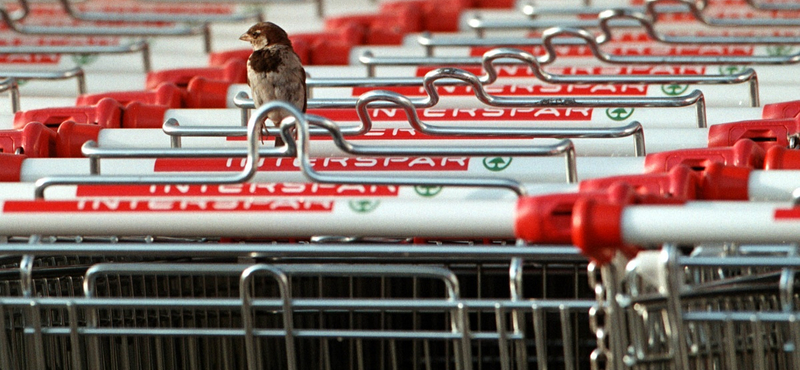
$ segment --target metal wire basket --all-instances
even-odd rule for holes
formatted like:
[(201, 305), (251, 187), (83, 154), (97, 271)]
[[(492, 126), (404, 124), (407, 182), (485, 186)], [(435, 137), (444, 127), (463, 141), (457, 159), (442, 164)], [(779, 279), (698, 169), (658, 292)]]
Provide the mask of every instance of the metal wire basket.
[(589, 328), (588, 312), (595, 303), (586, 283), (586, 260), (574, 249), (456, 243), (420, 245), (396, 244), (327, 244), (115, 243), (42, 243), (38, 237), (27, 243), (6, 242), (7, 248), (21, 251), (22, 257), (5, 257), (0, 285), (0, 365), (4, 368), (191, 368), (344, 369), (387, 368), (428, 369), (588, 368), (589, 353), (596, 347)]

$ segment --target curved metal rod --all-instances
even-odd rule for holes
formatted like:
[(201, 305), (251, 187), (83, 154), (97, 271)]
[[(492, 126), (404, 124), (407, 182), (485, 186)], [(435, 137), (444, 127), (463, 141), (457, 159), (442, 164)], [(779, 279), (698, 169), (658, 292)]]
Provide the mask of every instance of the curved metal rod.
[[(486, 32), (492, 30), (539, 30), (559, 26), (586, 28), (596, 28), (599, 26), (597, 19), (560, 19), (556, 18), (550, 19), (526, 19), (504, 20), (485, 20), (480, 17), (474, 17), (467, 21), (467, 26), (474, 30), (478, 38), (483, 38)], [(624, 20), (620, 22), (615, 22), (615, 27), (636, 27), (640, 26), (636, 22)]]
[(638, 97), (634, 98), (618, 97), (568, 97), (545, 98), (525, 97), (526, 98), (495, 96), (487, 93), (477, 76), (469, 72), (456, 68), (438, 68), (427, 73), (425, 77), (425, 83), (423, 87), (428, 94), (428, 98), (423, 100), (427, 105), (422, 107), (434, 106), (440, 97), (434, 86), (436, 80), (444, 78), (451, 78), (463, 80), (472, 85), (475, 95), (479, 101), (487, 105), (497, 107), (683, 107), (695, 105), (697, 110), (699, 127), (706, 127), (705, 106), (705, 99), (701, 91), (695, 90), (687, 95), (675, 97)]
[(753, 36), (749, 37), (741, 36), (700, 36), (696, 35), (678, 36), (670, 36), (659, 33), (655, 28), (656, 19), (653, 15), (638, 11), (619, 9), (610, 9), (598, 13), (599, 26), (601, 33), (597, 38), (597, 43), (604, 43), (613, 40), (612, 35), (612, 29), (616, 26), (611, 26), (609, 22), (615, 22), (621, 19), (632, 20), (638, 22), (644, 29), (647, 35), (653, 39), (664, 43), (679, 44), (796, 44), (800, 43), (800, 36), (791, 36), (787, 37), (777, 36)]
[(544, 30), (542, 36), (543, 46), (547, 53), (538, 60), (542, 64), (554, 63), (556, 54), (554, 38), (566, 35), (571, 35), (584, 40), (596, 58), (603, 62), (615, 64), (708, 64), (713, 65), (736, 64), (749, 64), (780, 65), (800, 62), (800, 53), (784, 56), (711, 56), (707, 57), (697, 56), (624, 56), (610, 54), (602, 51), (596, 41), (595, 36), (585, 29), (564, 27), (554, 27)]
[[(485, 74), (479, 77), (480, 82), (485, 85), (495, 82), (498, 78), (494, 64), (499, 59), (513, 59), (521, 62), (529, 67), (536, 78), (544, 82), (556, 84), (727, 84), (750, 83), (752, 106), (758, 106), (758, 82), (756, 72), (749, 68), (735, 74), (725, 75), (591, 75), (562, 75), (549, 73), (544, 71), (537, 57), (527, 52), (512, 48), (498, 48), (490, 50), (483, 54), (481, 61)], [(424, 78), (369, 78), (310, 78), (306, 80), (308, 88), (321, 87), (369, 87), (392, 86), (421, 86)], [(446, 81), (441, 85), (469, 85), (465, 81), (456, 79), (452, 81)]]
[(149, 44), (146, 40), (138, 40), (123, 45), (107, 46), (0, 46), (0, 54), (43, 54), (41, 53), (56, 54), (88, 55), (99, 54), (120, 54), (141, 52), (143, 59), (143, 67), (145, 72), (152, 71)]
[(482, 84), (490, 84), (497, 80), (498, 76), (493, 63), (499, 59), (509, 58), (521, 61), (530, 68), (535, 77), (545, 82), (557, 84), (730, 84), (749, 83), (751, 106), (755, 107), (759, 106), (758, 81), (756, 72), (752, 69), (748, 68), (738, 73), (729, 75), (612, 75), (562, 75), (549, 73), (543, 70), (537, 57), (522, 50), (510, 48), (500, 48), (487, 51), (482, 58), (482, 67), (486, 74), (479, 77)]
[(722, 27), (795, 27), (800, 26), (800, 21), (793, 18), (779, 19), (781, 18), (741, 18), (733, 19), (708, 17), (703, 12), (707, 5), (707, 1), (703, 0), (646, 0), (645, 4), (646, 12), (653, 17), (653, 20), (657, 20), (659, 13), (655, 6), (659, 3), (673, 3), (677, 2), (688, 8), (689, 12), (699, 21), (709, 26)]
[(792, 3), (774, 3), (752, 0), (744, 0), (745, 3), (749, 5), (755, 9), (769, 11), (795, 11), (800, 10), (800, 4)]
[(30, 79), (37, 80), (60, 80), (72, 78), (76, 78), (78, 85), (78, 90), (79, 94), (83, 94), (87, 92), (84, 69), (77, 67), (71, 69), (60, 71), (0, 71), (0, 76), (20, 80), (26, 80)]
[(245, 332), (245, 349), (246, 357), (249, 368), (261, 368), (262, 364), (255, 341), (254, 332), (256, 326), (252, 306), (254, 298), (251, 294), (254, 276), (258, 273), (264, 272), (275, 280), (279, 288), (279, 294), (283, 312), (282, 317), (285, 335), (284, 339), (287, 364), (287, 370), (297, 370), (294, 331), (294, 323), (290, 283), (289, 277), (284, 272), (272, 265), (258, 264), (247, 267), (242, 271), (239, 282), (240, 298), (242, 305), (241, 309), (242, 321)]
[[(476, 152), (466, 148), (441, 148), (421, 147), (424, 149), (412, 149), (394, 146), (366, 146), (353, 144), (345, 140), (344, 136), (361, 135), (371, 130), (374, 124), (367, 111), (368, 105), (378, 101), (386, 101), (402, 108), (410, 126), (419, 132), (433, 136), (492, 136), (542, 138), (618, 138), (632, 136), (634, 143), (634, 155), (639, 156), (646, 155), (645, 146), (644, 131), (640, 123), (635, 121), (623, 126), (613, 127), (574, 127), (570, 128), (556, 127), (528, 127), (504, 128), (464, 126), (458, 127), (433, 126), (424, 122), (420, 119), (412, 102), (406, 97), (395, 92), (375, 90), (365, 93), (358, 100), (356, 109), (361, 125), (357, 126), (342, 127), (334, 122), (335, 128), (326, 128), (310, 127), (309, 132), (312, 136), (321, 135), (332, 136), (336, 146), (344, 152), (355, 155), (397, 155), (401, 154), (416, 155), (465, 155), (476, 156), (489, 154)], [(161, 128), (172, 139), (171, 148), (181, 148), (180, 137), (185, 136), (243, 136), (247, 133), (244, 128), (232, 126), (203, 126), (181, 127), (175, 118), (169, 118)], [(189, 155), (195, 151), (178, 152), (165, 152), (161, 149), (105, 149), (98, 151), (96, 145), (82, 147), (84, 155), (101, 157), (112, 155), (119, 158), (128, 155), (135, 157), (184, 156)], [(261, 148), (260, 152), (262, 156), (284, 156), (291, 152), (277, 152), (272, 149)], [(219, 149), (214, 155), (241, 156), (241, 152), (231, 149)], [(269, 128), (261, 135), (274, 136), (281, 135), (279, 128)], [(528, 152), (520, 152), (513, 155), (524, 155)], [(287, 132), (285, 137), (292, 137)]]
[[(600, 43), (606, 42), (611, 36), (610, 31), (605, 32), (598, 37), (584, 28), (559, 26), (545, 29), (542, 33), (541, 39), (518, 39), (514, 40), (506, 38), (495, 40), (476, 41), (467, 39), (448, 42), (446, 46), (466, 46), (474, 44), (500, 46), (518, 46), (529, 45), (542, 46), (545, 50), (545, 55), (537, 58), (542, 65), (553, 63), (557, 57), (555, 46), (570, 45), (586, 45), (592, 53), (599, 61), (614, 64), (707, 64), (711, 65), (742, 64), (781, 65), (800, 63), (800, 52), (789, 55), (768, 56), (764, 55), (748, 56), (671, 56), (667, 55), (659, 56), (631, 56), (610, 54), (601, 50)], [(461, 65), (472, 65), (480, 63), (481, 57), (375, 57), (372, 53), (364, 52), (359, 58), (360, 62), (366, 66), (368, 76), (374, 76), (376, 67), (381, 66)], [(754, 38), (749, 41), (756, 39), (780, 44), (784, 41), (788, 43), (794, 43), (800, 41), (796, 39), (772, 38)], [(433, 45), (432, 41), (422, 36), (418, 39), (430, 49)], [(728, 42), (737, 43), (735, 38), (720, 38), (720, 42)], [(675, 41), (689, 41), (695, 37), (674, 38)], [(659, 35), (649, 35), (655, 39)]]
[[(184, 22), (201, 23), (242, 22), (252, 20), (261, 21), (263, 17), (261, 8), (252, 8), (257, 11), (250, 10), (250, 14), (242, 12), (230, 14), (196, 14), (186, 13), (182, 14), (166, 13), (133, 13), (111, 12), (83, 12), (74, 8), (69, 0), (58, 0), (69, 17), (77, 20), (86, 21), (108, 21), (131, 22)], [(28, 0), (18, 0), (26, 4)]]
[(78, 184), (206, 184), (210, 183), (225, 184), (240, 183), (248, 181), (255, 175), (260, 154), (258, 149), (258, 145), (261, 134), (260, 129), (269, 112), (279, 109), (287, 110), (289, 114), (297, 116), (302, 114), (295, 107), (287, 103), (279, 101), (272, 101), (258, 108), (248, 123), (247, 145), (246, 152), (246, 161), (241, 172), (231, 175), (201, 175), (193, 176), (189, 175), (143, 176), (59, 176), (39, 178), (35, 183), (35, 199), (43, 199), (45, 188), (55, 185)]
[(27, 1), (21, 0), (16, 0), (21, 9), (13, 11), (9, 14), (12, 20), (16, 21), (20, 21), (26, 18), (30, 13), (30, 7)]
[[(336, 124), (324, 117), (308, 115), (296, 121), (297, 143), (290, 141), (285, 144), (295, 147), (300, 168), (302, 172), (309, 180), (319, 183), (354, 184), (395, 185), (422, 186), (476, 186), (508, 189), (520, 196), (526, 195), (526, 189), (521, 183), (513, 179), (499, 178), (455, 178), (449, 177), (431, 178), (404, 176), (371, 176), (323, 174), (314, 170), (310, 162), (309, 149), (310, 140), (309, 135), (309, 124), (329, 129), (332, 133), (336, 132)], [(559, 145), (546, 148), (547, 153), (537, 153), (541, 155), (552, 155), (564, 153), (572, 153), (572, 163), (574, 163), (574, 147), (570, 141), (566, 140)], [(431, 154), (431, 148), (411, 148), (420, 150), (409, 150), (403, 147), (402, 154), (389, 150), (389, 154), (403, 155), (407, 153), (422, 154)], [(360, 146), (349, 144), (347, 149), (351, 152), (358, 152)], [(334, 135), (334, 141), (338, 141), (336, 145), (347, 144), (342, 138)]]
[(19, 89), (17, 81), (13, 78), (6, 78), (0, 81), (0, 92), (9, 91), (10, 101), (13, 114), (20, 110), (20, 101)]
[[(247, 132), (246, 127), (230, 126), (190, 126), (192, 127), (181, 126), (178, 120), (174, 118), (169, 118), (162, 124), (162, 131), (171, 137), (171, 148), (181, 148), (181, 137), (186, 136), (214, 137), (225, 136), (230, 136), (235, 137), (246, 136)], [(362, 124), (355, 126), (339, 127), (339, 130), (343, 136), (349, 136), (362, 135), (370, 130)], [(262, 137), (276, 137), (281, 134), (279, 128), (273, 127), (267, 127), (266, 129), (262, 128)], [(329, 131), (313, 127), (309, 130), (312, 136), (325, 135), (329, 135)], [(264, 149), (260, 149), (262, 156), (275, 156), (275, 153), (283, 157), (283, 152), (277, 153), (265, 152)]]
[[(695, 90), (688, 95), (673, 97), (639, 97), (635, 98), (613, 97), (551, 97), (547, 98), (529, 97), (511, 97), (495, 96), (488, 93), (478, 77), (471, 73), (461, 69), (448, 67), (435, 69), (427, 73), (423, 79), (423, 87), (428, 97), (416, 99), (409, 99), (416, 108), (427, 108), (435, 106), (439, 102), (440, 96), (435, 86), (437, 80), (446, 79), (453, 79), (462, 81), (470, 85), (477, 99), (484, 104), (496, 107), (641, 107), (677, 107), (696, 106), (699, 127), (706, 127), (705, 99), (701, 91)], [(357, 99), (308, 99), (308, 108), (354, 108), (357, 104)], [(241, 91), (234, 98), (234, 104), (241, 109), (251, 109), (254, 105), (251, 99), (247, 98), (247, 92)], [(394, 104), (376, 104), (377, 107), (394, 107)]]
[(410, 124), (415, 130), (428, 135), (437, 136), (492, 136), (515, 137), (548, 138), (615, 138), (633, 136), (636, 157), (645, 155), (644, 131), (640, 123), (635, 121), (624, 126), (614, 127), (547, 128), (543, 127), (478, 127), (470, 126), (448, 127), (430, 125), (420, 119), (411, 100), (403, 95), (394, 92), (375, 90), (362, 94), (359, 99), (356, 108), (357, 113), (361, 121), (366, 128), (371, 128), (373, 123), (367, 110), (368, 105), (377, 101), (385, 101), (390, 102), (402, 108)]
[(88, 36), (94, 35), (117, 36), (137, 36), (141, 37), (150, 36), (191, 36), (205, 33), (206, 25), (190, 26), (181, 25), (179, 26), (160, 28), (152, 27), (99, 27), (95, 26), (73, 27), (56, 27), (20, 25), (5, 9), (5, 7), (0, 6), (0, 17), (3, 21), (12, 31), (23, 34), (75, 36), (81, 35)]
[[(559, 7), (540, 7), (533, 4), (526, 4), (521, 7), (521, 13), (531, 18), (535, 18), (542, 15), (596, 15), (602, 11), (607, 10), (609, 7), (595, 6), (591, 6), (591, 0), (584, 0), (585, 6), (576, 6), (567, 8)], [(681, 13), (685, 12), (685, 8), (681, 6), (668, 5), (659, 8), (659, 13)], [(621, 9), (637, 11), (643, 11), (646, 9), (642, 6), (625, 6), (621, 7), (615, 7), (615, 9)], [(748, 2), (753, 0), (744, 0)]]

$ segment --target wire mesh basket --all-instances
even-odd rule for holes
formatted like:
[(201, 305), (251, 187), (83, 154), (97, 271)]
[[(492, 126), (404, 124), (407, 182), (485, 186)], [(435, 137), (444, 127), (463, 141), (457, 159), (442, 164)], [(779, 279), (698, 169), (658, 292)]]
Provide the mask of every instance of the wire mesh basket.
[[(559, 253), (533, 247), (444, 243), (423, 245), (373, 244), (346, 244), (319, 257), (303, 249), (332, 249), (337, 245), (188, 243), (177, 249), (173, 243), (41, 243), (42, 239), (32, 238), (29, 243), (5, 243), (24, 252), (24, 256), (6, 256), (2, 264), (0, 364), (4, 368), (185, 368), (348, 369), (381, 368), (402, 369), (589, 368), (589, 353), (596, 347), (589, 328), (588, 312), (595, 303), (586, 281), (586, 260), (573, 248), (549, 248)], [(58, 257), (36, 250), (69, 251)]]
[(800, 366), (800, 352), (795, 349), (800, 332), (797, 320), (797, 296), (794, 290), (796, 282), (795, 271), (799, 262), (796, 246), (746, 246), (730, 245), (698, 246), (691, 249), (668, 244), (659, 251), (644, 251), (627, 263), (625, 272), (619, 269), (620, 263), (604, 268), (602, 279), (605, 287), (613, 285), (617, 295), (612, 301), (606, 293), (605, 327), (615, 327), (609, 331), (604, 354), (609, 363), (627, 367), (647, 369), (673, 368), (698, 369), (788, 369)]

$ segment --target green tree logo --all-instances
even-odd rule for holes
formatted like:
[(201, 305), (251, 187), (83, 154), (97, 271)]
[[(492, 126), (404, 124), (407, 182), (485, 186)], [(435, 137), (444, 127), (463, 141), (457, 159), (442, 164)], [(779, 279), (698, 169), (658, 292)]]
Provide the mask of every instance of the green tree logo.
[(743, 66), (729, 65), (723, 65), (725, 66), (720, 66), (719, 69), (720, 74), (727, 75), (731, 75), (739, 73), (743, 71), (744, 71), (745, 67)]
[(497, 172), (505, 170), (512, 162), (512, 157), (488, 157), (483, 159), (483, 163), (484, 167), (490, 171)]
[(419, 195), (423, 197), (433, 197), (437, 195), (442, 191), (443, 187), (441, 186), (422, 185), (414, 186), (414, 191)]
[(787, 56), (792, 54), (794, 50), (794, 46), (784, 45), (769, 45), (766, 49), (768, 56)]
[(71, 57), (72, 61), (79, 66), (84, 66), (89, 65), (93, 63), (97, 60), (99, 56), (95, 54), (76, 54)]
[(369, 213), (375, 210), (379, 206), (380, 202), (379, 200), (363, 199), (353, 200), (349, 201), (349, 206), (354, 212), (359, 213)]
[(670, 96), (675, 96), (680, 95), (687, 91), (689, 87), (689, 85), (669, 84), (671, 85), (662, 85), (661, 88), (662, 92)]
[(625, 108), (619, 107), (621, 108), (610, 108), (606, 109), (606, 115), (611, 119), (615, 121), (622, 121), (627, 119), (634, 113), (634, 108)]

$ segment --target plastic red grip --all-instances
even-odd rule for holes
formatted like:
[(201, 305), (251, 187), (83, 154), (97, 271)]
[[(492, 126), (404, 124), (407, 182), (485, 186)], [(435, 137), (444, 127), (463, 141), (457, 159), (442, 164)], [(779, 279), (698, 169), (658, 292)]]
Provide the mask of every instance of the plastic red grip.
[(581, 181), (579, 188), (581, 192), (588, 191), (597, 191), (608, 189), (616, 184), (624, 183), (632, 187), (636, 194), (642, 195), (668, 197), (676, 199), (684, 199), (688, 200), (697, 198), (697, 190), (701, 181), (700, 176), (695, 172), (683, 165), (679, 165), (670, 170), (668, 174), (648, 174), (617, 176), (611, 177), (592, 179)]
[(681, 150), (650, 154), (646, 156), (645, 163), (645, 173), (661, 173), (666, 172), (678, 165), (685, 165), (694, 170), (698, 171), (702, 171), (712, 163), (716, 162), (733, 166), (741, 166), (753, 168), (762, 168), (764, 163), (765, 151), (754, 142), (748, 139), (738, 140), (732, 147), (715, 148), (685, 149)]
[(136, 102), (130, 102), (124, 108), (121, 127), (124, 128), (155, 128), (160, 129), (163, 125), (165, 112), (170, 109), (168, 106), (147, 104)]
[(39, 109), (17, 112), (14, 117), (14, 122), (13, 126), (20, 129), (26, 126), (27, 123), (37, 121), (54, 128), (63, 122), (69, 120), (79, 123), (90, 123), (112, 128), (121, 126), (122, 106), (116, 100), (108, 98), (100, 98), (95, 105), (67, 107), (60, 107)]
[(241, 49), (231, 50), (225, 51), (213, 52), (209, 54), (209, 61), (208, 63), (210, 67), (220, 67), (232, 60), (237, 60), (246, 63), (249, 57), (252, 53), (252, 48), (243, 48)]
[(762, 111), (762, 118), (767, 119), (796, 118), (800, 114), (800, 101), (790, 101), (786, 102), (768, 104), (764, 105)]
[(58, 127), (57, 136), (56, 152), (57, 156), (62, 158), (71, 157), (83, 157), (81, 149), (84, 143), (90, 140), (97, 141), (98, 135), (100, 131), (103, 127), (91, 124), (81, 124), (70, 121), (65, 121)]
[(709, 128), (708, 147), (721, 147), (734, 145), (738, 140), (745, 139), (750, 139), (763, 148), (768, 149), (772, 145), (788, 146), (788, 135), (800, 132), (800, 122), (796, 119), (791, 118), (787, 119), (777, 119), (744, 121), (724, 124), (714, 125)]
[(0, 182), (19, 182), (21, 178), (21, 168), (22, 164), (27, 157), (24, 155), (19, 155), (4, 153), (0, 153)]
[(775, 146), (767, 150), (767, 151), (764, 163), (764, 169), (769, 170), (796, 170), (800, 169), (800, 151), (793, 149), (788, 149), (783, 147)]
[(191, 79), (198, 76), (214, 80), (221, 80), (233, 83), (247, 83), (246, 61), (233, 59), (226, 61), (224, 65), (217, 67), (195, 68), (185, 68), (155, 71), (147, 73), (145, 88), (149, 90), (157, 88), (161, 84), (167, 82), (171, 83), (178, 87), (185, 88), (189, 83)]
[(131, 91), (109, 92), (93, 94), (84, 94), (78, 97), (75, 105), (94, 105), (104, 98), (111, 98), (124, 105), (134, 101), (142, 102), (147, 104), (164, 105), (174, 108), (179, 108), (183, 107), (182, 90), (173, 84), (169, 83), (163, 83), (154, 90)]
[(575, 204), (572, 215), (572, 241), (587, 257), (600, 264), (608, 263), (623, 245), (621, 226), (621, 219), (624, 206), (601, 200), (589, 198), (581, 198)]
[(576, 201), (584, 195), (577, 193), (559, 194), (520, 198), (517, 204), (517, 216), (515, 224), (515, 233), (517, 237), (525, 240), (530, 243), (545, 244), (570, 244), (572, 228), (572, 209)]
[(212, 80), (201, 77), (195, 77), (189, 83), (184, 98), (186, 108), (227, 108), (228, 92), (231, 83), (227, 81), (216, 80)]
[(705, 200), (749, 200), (749, 179), (752, 169), (746, 167), (726, 166), (720, 163), (713, 163), (708, 166), (704, 172), (702, 180), (702, 185), (699, 191), (699, 198)]

